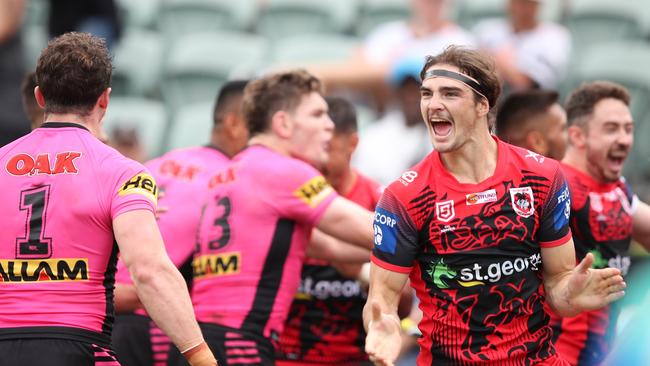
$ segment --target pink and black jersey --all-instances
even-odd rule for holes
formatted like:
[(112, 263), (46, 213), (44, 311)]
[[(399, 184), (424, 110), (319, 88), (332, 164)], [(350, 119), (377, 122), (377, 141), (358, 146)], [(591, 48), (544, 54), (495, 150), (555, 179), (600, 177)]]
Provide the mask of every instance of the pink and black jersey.
[[(367, 295), (359, 282), (344, 276), (326, 262), (307, 259), (302, 269), (300, 286), (292, 304), (280, 341), (278, 358), (285, 361), (278, 361), (277, 365), (322, 364), (340, 364), (353, 365), (357, 362), (369, 360), (365, 351), (365, 331), (363, 326), (362, 311), (366, 301)], [(357, 172), (357, 177), (351, 189), (344, 197), (369, 210), (374, 210), (382, 191), (382, 186)]]
[[(219, 171), (230, 159), (216, 147), (206, 146), (174, 150), (144, 164), (158, 183), (160, 195), (158, 206), (165, 209), (159, 216), (158, 223), (160, 230), (168, 255), (178, 269), (191, 259), (196, 244), (196, 234), (202, 206), (206, 198), (208, 188), (216, 183), (209, 181), (215, 171)], [(131, 283), (131, 277), (121, 260), (118, 265), (117, 281), (121, 283)]]
[[(570, 225), (576, 250), (576, 260), (582, 260), (589, 251), (594, 255), (594, 268), (614, 267), (620, 269), (624, 277), (627, 273), (630, 265), (629, 247), (631, 242), (634, 210), (638, 199), (624, 179), (609, 183), (599, 183), (588, 175), (566, 164), (562, 164), (561, 167), (567, 179), (572, 196)], [(570, 318), (560, 318), (551, 311), (551, 324), (553, 328), (556, 348), (562, 357), (574, 365), (591, 365), (600, 364), (606, 355), (611, 341), (617, 314), (613, 307), (609, 306), (598, 310), (585, 312)]]
[(110, 335), (113, 318), (113, 287), (118, 249), (113, 236), (112, 221), (121, 214), (133, 210), (155, 210), (157, 190), (155, 182), (142, 165), (126, 158), (113, 149), (103, 144), (81, 125), (70, 123), (47, 123), (28, 135), (0, 149), (0, 210), (4, 227), (0, 232), (0, 306), (0, 339), (29, 338), (62, 338), (82, 341), (107, 347), (110, 343)]
[(255, 145), (249, 147), (237, 155), (228, 167), (213, 176), (214, 188), (210, 192), (200, 223), (198, 237), (198, 249), (193, 262), (194, 283), (192, 293), (195, 312), (199, 321), (224, 326), (275, 339), (282, 330), (291, 302), (298, 286), (305, 250), (311, 231), (321, 218), (325, 210), (337, 195), (319, 172), (304, 162), (281, 155), (263, 146)]
[(382, 268), (402, 273), (410, 273), (411, 284), (415, 288), (423, 315), (419, 327), (423, 335), (420, 339), (421, 350), (417, 362), (418, 366), (444, 364), (465, 365), (491, 364), (498, 365), (563, 364), (552, 345), (549, 318), (544, 309), (545, 295), (543, 287), (540, 247), (551, 247), (565, 244), (570, 238), (569, 222), (570, 197), (567, 185), (557, 162), (497, 140), (498, 146), (497, 166), (493, 176), (477, 184), (461, 184), (449, 173), (441, 162), (439, 153), (434, 151), (411, 170), (406, 172), (386, 189), (375, 212), (375, 245), (371, 261)]

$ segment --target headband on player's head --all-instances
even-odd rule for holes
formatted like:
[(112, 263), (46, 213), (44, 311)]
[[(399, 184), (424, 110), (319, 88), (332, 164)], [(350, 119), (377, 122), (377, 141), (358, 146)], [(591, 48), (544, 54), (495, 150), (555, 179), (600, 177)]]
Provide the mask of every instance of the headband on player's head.
[(426, 72), (424, 78), (425, 79), (436, 77), (445, 77), (457, 80), (465, 84), (487, 100), (489, 101), (483, 88), (479, 83), (463, 74), (452, 71), (441, 69), (434, 69)]

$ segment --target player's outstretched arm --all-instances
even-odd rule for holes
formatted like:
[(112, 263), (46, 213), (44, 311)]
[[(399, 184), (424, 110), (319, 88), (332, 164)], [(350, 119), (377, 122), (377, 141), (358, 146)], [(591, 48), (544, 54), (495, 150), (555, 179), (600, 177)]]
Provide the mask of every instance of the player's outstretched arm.
[(368, 262), (370, 257), (370, 252), (368, 249), (359, 247), (339, 240), (333, 237), (328, 235), (317, 229), (313, 229), (309, 244), (307, 248), (307, 255), (311, 258), (335, 262), (351, 264), (360, 264)]
[(355, 203), (342, 197), (337, 197), (333, 201), (326, 209), (322, 217), (318, 223), (317, 228), (329, 235), (348, 243), (370, 249), (373, 247), (373, 227), (372, 223), (373, 213), (367, 210)]
[(182, 277), (167, 255), (155, 219), (154, 214), (146, 210), (136, 210), (121, 214), (113, 220), (113, 230), (124, 261), (131, 274), (139, 298), (154, 321), (171, 339), (192, 366), (200, 366), (217, 365), (216, 359), (205, 343), (195, 318), (187, 287)]
[(644, 202), (638, 201), (638, 202), (633, 218), (633, 239), (642, 245), (646, 250), (650, 251), (650, 206)]
[(618, 269), (612, 268), (596, 269), (590, 268), (594, 260), (593, 255), (590, 253), (575, 267), (575, 252), (573, 241), (569, 240), (566, 244), (554, 247), (541, 249), (542, 260), (544, 267), (544, 283), (549, 304), (558, 315), (565, 317), (575, 316), (582, 311), (599, 309), (623, 297), (626, 285)]
[(409, 275), (386, 270), (372, 263), (370, 271), (370, 284), (367, 302), (363, 311), (363, 318), (367, 333), (365, 349), (371, 360), (375, 365), (386, 366), (391, 366), (400, 354), (401, 346), (401, 326), (397, 311), (402, 289)]

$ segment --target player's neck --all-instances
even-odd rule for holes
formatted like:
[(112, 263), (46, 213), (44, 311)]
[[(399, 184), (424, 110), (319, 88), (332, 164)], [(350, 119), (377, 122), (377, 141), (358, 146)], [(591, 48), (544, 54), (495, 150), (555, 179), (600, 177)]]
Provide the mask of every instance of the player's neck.
[(579, 151), (575, 146), (569, 145), (567, 149), (566, 154), (561, 162), (575, 169), (588, 176), (596, 181), (601, 181), (596, 177), (595, 177), (589, 172), (587, 159), (585, 151)]
[(327, 176), (328, 181), (332, 184), (332, 186), (340, 195), (345, 196), (350, 192), (354, 185), (357, 177), (357, 173), (350, 167), (341, 174), (342, 175), (336, 176)]
[(99, 120), (92, 114), (85, 116), (80, 115), (72, 113), (62, 113), (60, 114), (50, 113), (46, 115), (44, 123), (73, 123), (78, 124), (86, 128), (95, 136), (100, 136), (101, 129)]
[(460, 149), (445, 153), (441, 153), (440, 156), (442, 162), (450, 174), (455, 177), (458, 182), (464, 184), (477, 184), (487, 179), (493, 175), (496, 169), (498, 156), (498, 146), (496, 142), (488, 132), (483, 136), (477, 136), (477, 138), (469, 141), (463, 145)]
[(271, 134), (259, 134), (249, 139), (248, 145), (261, 145), (266, 147), (270, 149), (279, 154), (286, 156), (291, 156), (290, 150), (286, 143)]

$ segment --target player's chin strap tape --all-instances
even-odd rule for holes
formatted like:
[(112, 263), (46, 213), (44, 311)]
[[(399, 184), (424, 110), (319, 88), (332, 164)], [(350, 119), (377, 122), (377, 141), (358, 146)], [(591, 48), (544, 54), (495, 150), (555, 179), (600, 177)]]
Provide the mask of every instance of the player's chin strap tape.
[(434, 69), (426, 72), (424, 78), (425, 79), (436, 77), (445, 77), (457, 80), (465, 84), (487, 100), (489, 101), (483, 89), (479, 83), (464, 75), (459, 73), (447, 70), (441, 69)]

